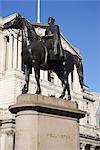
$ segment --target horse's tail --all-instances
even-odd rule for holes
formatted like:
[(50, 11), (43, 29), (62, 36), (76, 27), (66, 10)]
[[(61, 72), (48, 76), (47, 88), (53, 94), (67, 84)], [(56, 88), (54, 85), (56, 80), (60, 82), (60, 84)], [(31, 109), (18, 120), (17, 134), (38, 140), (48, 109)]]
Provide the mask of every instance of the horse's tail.
[(78, 75), (79, 76), (79, 80), (82, 90), (83, 88), (83, 83), (84, 85), (83, 81), (84, 83), (83, 79), (84, 81), (83, 74), (83, 68), (82, 59), (80, 58), (76, 55), (73, 56), (73, 61), (76, 66)]

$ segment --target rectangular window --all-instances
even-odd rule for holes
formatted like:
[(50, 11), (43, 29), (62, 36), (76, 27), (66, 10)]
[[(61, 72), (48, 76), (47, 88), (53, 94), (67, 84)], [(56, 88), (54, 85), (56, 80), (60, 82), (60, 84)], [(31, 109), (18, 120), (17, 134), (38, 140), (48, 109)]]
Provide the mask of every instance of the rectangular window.
[(87, 114), (87, 124), (91, 123), (90, 122), (90, 116), (91, 115)]

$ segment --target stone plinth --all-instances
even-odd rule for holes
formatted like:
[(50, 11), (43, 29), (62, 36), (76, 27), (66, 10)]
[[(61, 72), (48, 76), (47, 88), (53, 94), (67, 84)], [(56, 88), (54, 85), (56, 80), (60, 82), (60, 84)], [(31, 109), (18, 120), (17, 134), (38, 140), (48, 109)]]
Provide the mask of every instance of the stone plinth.
[(70, 101), (53, 98), (48, 97), (39, 95), (27, 94), (23, 94), (25, 95), (21, 95), (17, 98), (17, 102), (16, 104), (9, 107), (10, 112), (16, 114), (16, 120), (15, 141), (15, 150), (80, 150), (79, 131), (79, 127), (78, 120), (83, 117), (85, 116), (85, 112), (78, 110), (78, 107), (76, 102), (72, 102)]

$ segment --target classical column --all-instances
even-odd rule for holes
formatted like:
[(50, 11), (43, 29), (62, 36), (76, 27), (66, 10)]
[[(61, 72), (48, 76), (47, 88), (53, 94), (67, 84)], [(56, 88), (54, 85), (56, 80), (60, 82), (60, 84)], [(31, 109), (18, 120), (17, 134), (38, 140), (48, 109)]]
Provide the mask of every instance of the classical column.
[(56, 74), (54, 72), (54, 81), (55, 85), (59, 85), (59, 80)]
[(73, 91), (76, 92), (77, 92), (77, 86), (76, 75), (77, 77), (76, 70), (76, 66), (74, 64), (73, 76)]
[(91, 145), (90, 150), (95, 150), (95, 147), (97, 146)]
[(82, 149), (80, 150), (85, 150), (85, 148), (86, 144), (84, 143), (82, 143), (80, 147)]
[(7, 45), (7, 40), (6, 36), (4, 36), (3, 47), (2, 55), (1, 60), (2, 64), (1, 62), (2, 69), (2, 73), (4, 73), (6, 69), (6, 60), (7, 62), (6, 57)]
[(9, 36), (9, 48), (8, 59), (9, 61), (8, 66), (8, 70), (12, 69), (13, 61), (13, 40), (14, 42), (13, 38), (14, 38), (12, 34)]
[(72, 89), (71, 80), (71, 72), (68, 77), (69, 84), (70, 86), (70, 91)]
[(2, 77), (2, 65), (3, 57), (2, 59), (3, 55), (2, 55), (4, 50), (3, 47), (3, 41), (4, 43), (3, 39), (2, 30), (0, 28), (0, 52), (1, 50), (0, 55), (1, 60), (0, 63), (0, 77)]
[(43, 81), (44, 77), (43, 78), (44, 75), (44, 71), (42, 70), (40, 70), (40, 77)]
[(48, 81), (48, 71), (45, 71), (44, 74), (44, 80)]
[(1, 141), (0, 150), (6, 150), (6, 141), (7, 143), (6, 139), (7, 141), (7, 136), (6, 131), (3, 131), (1, 135)]
[(18, 35), (14, 34), (14, 45), (13, 58), (13, 68), (16, 69), (17, 67), (17, 56), (18, 58), (17, 50), (18, 46), (17, 48), (18, 44), (17, 46), (17, 36)]
[(22, 37), (20, 33), (18, 40), (18, 61), (17, 59), (18, 63), (18, 70), (21, 70), (22, 60), (21, 62), (22, 58), (21, 54), (22, 50)]
[(73, 91), (77, 93), (78, 93), (82, 90), (81, 89), (78, 76), (76, 65), (74, 65), (73, 78)]
[(6, 144), (7, 142), (7, 150), (13, 150), (14, 138), (14, 131), (11, 129), (7, 131), (7, 137), (8, 135), (7, 140)]

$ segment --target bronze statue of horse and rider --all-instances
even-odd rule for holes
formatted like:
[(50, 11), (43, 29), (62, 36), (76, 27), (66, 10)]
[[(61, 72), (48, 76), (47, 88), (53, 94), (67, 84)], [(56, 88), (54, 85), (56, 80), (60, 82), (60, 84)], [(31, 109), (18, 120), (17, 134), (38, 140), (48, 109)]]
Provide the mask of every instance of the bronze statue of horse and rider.
[(8, 22), (3, 25), (4, 29), (9, 29), (9, 28), (13, 29), (13, 28), (22, 30), (22, 54), (23, 68), (25, 75), (25, 80), (26, 82), (22, 90), (22, 94), (25, 93), (27, 93), (29, 89), (29, 83), (30, 75), (32, 72), (32, 67), (34, 67), (36, 83), (37, 83), (37, 87), (36, 94), (40, 94), (41, 93), (40, 80), (40, 69), (45, 70), (51, 70), (56, 73), (62, 84), (63, 90), (59, 98), (64, 98), (66, 90), (67, 88), (68, 96), (68, 100), (71, 100), (70, 87), (68, 81), (68, 77), (71, 72), (71, 75), (74, 69), (74, 63), (76, 66), (77, 70), (81, 87), (83, 87), (83, 67), (81, 59), (77, 55), (73, 55), (69, 52), (63, 49), (61, 45), (59, 28), (58, 26), (54, 24), (54, 21), (52, 17), (48, 19), (49, 26), (47, 26), (46, 33), (44, 37), (42, 37), (38, 36), (34, 28), (33, 24), (29, 22), (24, 18), (18, 14), (15, 18)]

